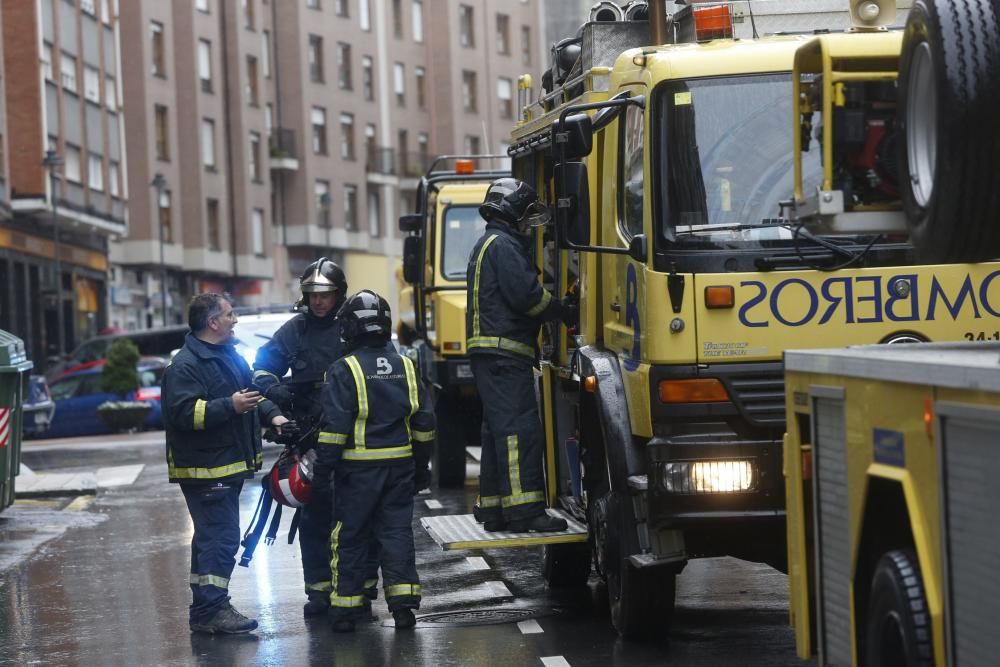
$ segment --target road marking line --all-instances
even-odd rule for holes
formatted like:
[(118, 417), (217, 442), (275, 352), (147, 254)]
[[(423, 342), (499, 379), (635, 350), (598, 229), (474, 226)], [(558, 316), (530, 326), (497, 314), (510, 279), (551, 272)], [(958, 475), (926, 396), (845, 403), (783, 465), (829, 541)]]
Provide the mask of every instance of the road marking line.
[(540, 659), (545, 667), (570, 667), (570, 664), (562, 655), (558, 656), (541, 657)]
[(428, 499), (424, 501), (426, 505), (429, 509), (442, 509), (442, 503), (435, 499)]
[(136, 464), (134, 465), (128, 465), (100, 468), (96, 471), (97, 485), (103, 488), (107, 487), (128, 486), (133, 484), (144, 469), (144, 464)]
[(95, 501), (95, 496), (78, 496), (65, 507), (63, 511), (83, 511), (90, 507), (90, 505)]
[(489, 565), (483, 557), (467, 557), (466, 560), (471, 565), (473, 569), (478, 570), (487, 570), (491, 569)]
[(513, 597), (513, 595), (503, 582), (497, 581), (489, 581), (487, 583), (494, 597)]
[(516, 623), (522, 634), (534, 634), (543, 633), (544, 631), (536, 620), (527, 620)]

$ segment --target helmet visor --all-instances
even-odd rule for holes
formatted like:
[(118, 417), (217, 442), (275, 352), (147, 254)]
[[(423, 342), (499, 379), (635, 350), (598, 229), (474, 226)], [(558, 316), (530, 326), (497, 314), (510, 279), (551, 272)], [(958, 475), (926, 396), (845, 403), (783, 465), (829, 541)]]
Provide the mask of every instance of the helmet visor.
[(529, 206), (521, 221), (522, 225), (526, 228), (532, 228), (544, 226), (551, 222), (552, 217), (549, 208), (543, 203), (536, 201)]

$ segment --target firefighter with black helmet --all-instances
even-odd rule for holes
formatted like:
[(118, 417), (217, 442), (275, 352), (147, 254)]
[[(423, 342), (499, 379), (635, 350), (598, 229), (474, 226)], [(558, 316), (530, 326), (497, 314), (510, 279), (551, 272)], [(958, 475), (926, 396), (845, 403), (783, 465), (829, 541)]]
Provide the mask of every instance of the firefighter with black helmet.
[[(336, 315), (348, 292), (345, 272), (332, 260), (322, 256), (306, 268), (300, 279), (302, 297), (300, 302), (306, 309), (288, 320), (258, 352), (254, 366), (253, 382), (256, 388), (296, 422), (300, 431), (305, 432), (318, 425), (321, 413), (320, 399), (325, 370), (345, 352)], [(298, 532), (307, 600), (303, 611), (307, 617), (326, 614), (331, 587), (329, 538), (332, 521), (332, 494), (328, 484), (329, 471), (319, 468), (314, 471), (312, 500), (303, 507)], [(300, 444), (301, 453), (315, 446), (315, 435), (311, 441)], [(283, 377), (291, 369), (291, 378)]]
[(386, 300), (367, 289), (349, 298), (339, 313), (341, 334), (350, 351), (329, 368), (322, 396), (323, 420), (319, 440), (319, 462), (334, 468), (335, 522), (331, 537), (331, 570), (334, 587), (330, 597), (332, 626), (335, 631), (353, 631), (356, 620), (363, 616), (368, 560), (372, 542), (378, 543), (384, 592), (397, 629), (413, 628), (415, 620), (412, 610), (418, 608), (422, 594), (416, 569), (412, 525), (415, 469), (428, 461), (435, 428), (434, 412), (411, 359), (398, 354), (391, 342), (391, 314)]
[(559, 301), (538, 282), (538, 271), (531, 261), (531, 227), (547, 223), (549, 214), (531, 186), (515, 178), (501, 178), (492, 183), (478, 212), (487, 222), (485, 233), (471, 251), (467, 273), (467, 342), (474, 378), (483, 405), (482, 448), (479, 501), (474, 513), (488, 531), (548, 532), (566, 530), (566, 521), (545, 513), (542, 429), (535, 398), (533, 369), (539, 357), (537, 339), (542, 322), (554, 320), (573, 322), (578, 312), (571, 300)]

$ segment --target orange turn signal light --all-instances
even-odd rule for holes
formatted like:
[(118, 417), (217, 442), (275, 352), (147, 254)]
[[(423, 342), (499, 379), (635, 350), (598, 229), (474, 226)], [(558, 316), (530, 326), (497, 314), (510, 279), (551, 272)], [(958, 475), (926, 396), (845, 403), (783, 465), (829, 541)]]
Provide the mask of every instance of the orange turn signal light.
[(929, 439), (933, 440), (934, 436), (934, 420), (933, 403), (930, 398), (925, 398), (924, 403), (923, 421), (925, 426), (926, 433)]
[(588, 376), (583, 379), (583, 385), (585, 390), (589, 393), (595, 393), (597, 386), (597, 380), (596, 376)]
[(443, 342), (443, 349), (449, 351), (461, 351), (461, 343), (456, 341)]
[(705, 289), (705, 306), (710, 309), (725, 308), (732, 308), (735, 303), (735, 294), (733, 286), (707, 286)]
[(691, 403), (724, 402), (729, 400), (728, 392), (723, 384), (718, 379), (712, 378), (702, 379), (668, 380), (661, 380), (658, 387), (659, 400), (664, 403)]
[(458, 174), (470, 174), (474, 173), (474, 164), (473, 160), (465, 159), (458, 159), (455, 163), (455, 172)]

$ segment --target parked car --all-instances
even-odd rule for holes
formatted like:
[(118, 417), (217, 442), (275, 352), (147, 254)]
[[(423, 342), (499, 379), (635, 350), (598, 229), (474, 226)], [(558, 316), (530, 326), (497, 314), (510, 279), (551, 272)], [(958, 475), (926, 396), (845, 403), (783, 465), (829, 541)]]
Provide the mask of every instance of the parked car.
[[(48, 429), (41, 437), (50, 438), (103, 434), (112, 432), (97, 415), (97, 407), (106, 401), (120, 400), (119, 396), (100, 390), (101, 373), (106, 360), (98, 360), (76, 367), (60, 376), (50, 384), (50, 394), (55, 403), (55, 414)], [(140, 384), (139, 389), (129, 394), (126, 400), (151, 402), (153, 408), (143, 424), (144, 429), (163, 429), (162, 414), (160, 401), (162, 376), (168, 362), (163, 357), (143, 357), (137, 365)]]
[(69, 355), (63, 358), (49, 363), (46, 376), (50, 383), (56, 378), (80, 366), (105, 359), (110, 345), (119, 338), (127, 338), (135, 343), (141, 355), (148, 356), (166, 356), (183, 345), (185, 336), (189, 329), (187, 325), (176, 325), (93, 337), (82, 343)]
[(49, 387), (43, 375), (32, 374), (26, 377), (26, 381), (22, 411), (22, 432), (24, 437), (37, 437), (47, 431), (52, 421), (55, 409), (55, 404), (51, 397)]
[(257, 352), (275, 333), (284, 323), (297, 314), (289, 310), (284, 312), (239, 315), (235, 331), (235, 335), (237, 339), (236, 349), (252, 368), (253, 367)]

